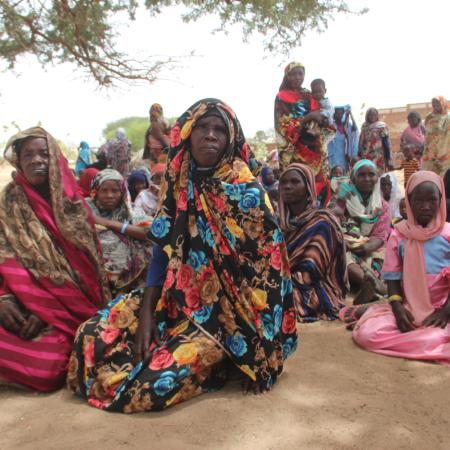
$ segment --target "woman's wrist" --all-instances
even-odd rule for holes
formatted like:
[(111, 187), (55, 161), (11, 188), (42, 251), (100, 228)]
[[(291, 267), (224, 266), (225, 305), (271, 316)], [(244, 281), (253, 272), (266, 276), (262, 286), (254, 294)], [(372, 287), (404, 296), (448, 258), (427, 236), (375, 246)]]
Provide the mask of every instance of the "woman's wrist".
[(120, 234), (125, 235), (125, 233), (129, 225), (129, 222), (128, 221), (124, 221), (122, 225), (120, 230)]
[(402, 301), (398, 300), (394, 300), (389, 302), (390, 305), (393, 310), (397, 310), (403, 308), (403, 304)]

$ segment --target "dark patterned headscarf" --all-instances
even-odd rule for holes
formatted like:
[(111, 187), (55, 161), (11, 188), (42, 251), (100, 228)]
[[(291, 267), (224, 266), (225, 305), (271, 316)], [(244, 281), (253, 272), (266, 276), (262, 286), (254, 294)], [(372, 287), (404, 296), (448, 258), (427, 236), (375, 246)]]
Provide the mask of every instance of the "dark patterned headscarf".
[[(103, 269), (100, 245), (96, 235), (94, 221), (78, 191), (78, 185), (57, 142), (47, 131), (40, 127), (33, 127), (13, 135), (6, 145), (4, 156), (17, 170), (13, 182), (6, 186), (3, 197), (7, 205), (0, 209), (0, 261), (9, 258), (16, 258), (37, 279), (50, 276), (51, 281), (57, 284), (61, 283), (67, 272), (74, 271), (74, 277), (80, 289), (91, 299), (93, 304), (100, 306), (110, 297), (106, 275)], [(50, 188), (50, 198), (48, 202), (41, 197), (25, 178), (19, 163), (19, 151), (20, 143), (30, 138), (40, 138), (46, 140), (49, 156), (48, 181)], [(61, 268), (67, 264), (58, 263), (59, 258), (70, 262), (71, 270)], [(24, 236), (33, 235), (40, 237), (25, 240)], [(60, 257), (62, 251), (64, 258)]]
[[(204, 99), (191, 106), (178, 120), (172, 129), (171, 142), (165, 179), (162, 189), (160, 210), (151, 227), (149, 237), (161, 245), (170, 259), (162, 296), (156, 308), (156, 315), (161, 334), (172, 325), (186, 316), (222, 348), (243, 373), (264, 387), (270, 387), (282, 371), (284, 359), (295, 350), (297, 341), (295, 317), (288, 260), (284, 241), (266, 194), (252, 172), (257, 165), (246, 143), (239, 121), (229, 106), (217, 99)], [(220, 162), (206, 171), (199, 170), (190, 154), (190, 135), (198, 120), (212, 110), (222, 117), (228, 131), (228, 145)]]
[[(101, 171), (96, 175), (92, 182), (91, 187), (90, 198), (85, 199), (94, 215), (121, 222), (127, 221), (132, 222), (131, 204), (125, 180), (121, 174), (116, 170), (107, 168)], [(112, 211), (104, 209), (97, 200), (98, 191), (103, 183), (108, 181), (112, 181), (116, 182), (122, 194), (120, 201), (117, 207)]]

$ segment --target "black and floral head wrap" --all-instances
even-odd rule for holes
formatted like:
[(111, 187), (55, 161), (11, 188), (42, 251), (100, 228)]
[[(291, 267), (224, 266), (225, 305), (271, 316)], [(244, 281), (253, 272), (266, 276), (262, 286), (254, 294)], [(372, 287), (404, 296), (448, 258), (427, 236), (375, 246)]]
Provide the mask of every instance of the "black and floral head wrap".
[[(271, 387), (283, 367), (283, 360), (295, 350), (297, 343), (296, 322), (288, 260), (285, 244), (266, 193), (253, 174), (258, 165), (246, 143), (239, 121), (229, 106), (217, 99), (204, 99), (191, 106), (178, 120), (172, 129), (171, 142), (159, 213), (153, 222), (148, 237), (159, 243), (170, 259), (162, 296), (156, 308), (156, 316), (161, 334), (186, 316), (208, 337), (216, 342), (243, 373), (262, 386)], [(205, 172), (198, 169), (189, 151), (189, 139), (196, 122), (212, 109), (220, 114), (228, 130), (229, 142), (221, 161), (214, 167)]]

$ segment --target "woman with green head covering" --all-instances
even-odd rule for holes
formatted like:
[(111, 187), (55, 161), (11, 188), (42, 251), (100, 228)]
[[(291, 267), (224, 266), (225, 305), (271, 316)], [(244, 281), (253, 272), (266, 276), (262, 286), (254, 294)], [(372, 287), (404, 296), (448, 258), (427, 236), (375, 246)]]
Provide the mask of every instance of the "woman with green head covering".
[(379, 280), (382, 265), (384, 257), (384, 245), (387, 240), (390, 229), (390, 222), (389, 205), (382, 197), (375, 163), (369, 160), (364, 159), (357, 162), (352, 169), (350, 182), (341, 184), (335, 201), (337, 210), (342, 218), (341, 222), (347, 246), (347, 264), (350, 282), (352, 286), (360, 288), (354, 303), (366, 303), (376, 299), (376, 293), (384, 294), (384, 285)]

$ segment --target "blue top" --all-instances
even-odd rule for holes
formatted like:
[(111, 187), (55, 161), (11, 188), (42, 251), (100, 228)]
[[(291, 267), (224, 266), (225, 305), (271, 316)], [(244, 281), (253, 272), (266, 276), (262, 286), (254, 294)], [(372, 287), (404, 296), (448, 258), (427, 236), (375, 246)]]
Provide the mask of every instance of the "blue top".
[(149, 268), (147, 274), (146, 287), (162, 287), (164, 283), (166, 277), (166, 273), (168, 264), (168, 258), (166, 254), (159, 245), (154, 244), (153, 248), (153, 252), (149, 264)]
[[(450, 243), (442, 234), (435, 237), (424, 242), (423, 247), (426, 273), (430, 275), (437, 275), (444, 269), (450, 265)], [(392, 233), (386, 252), (385, 263), (389, 262), (388, 266), (390, 270), (381, 272), (384, 280), (401, 280), (403, 276), (402, 268), (404, 257), (404, 239), (396, 233)]]
[(90, 157), (90, 153), (89, 146), (86, 141), (82, 141), (80, 144), (78, 157), (76, 162), (75, 171), (78, 177), (80, 173), (80, 172), (86, 168), (87, 166), (91, 164)]

